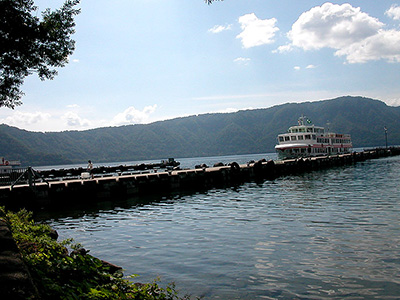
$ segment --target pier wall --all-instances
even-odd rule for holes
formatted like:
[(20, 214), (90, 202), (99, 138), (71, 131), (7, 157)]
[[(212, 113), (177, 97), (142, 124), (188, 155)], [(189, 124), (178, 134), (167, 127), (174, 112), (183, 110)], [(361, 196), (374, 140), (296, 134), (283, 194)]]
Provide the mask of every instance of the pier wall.
[(400, 147), (386, 149), (379, 149), (334, 156), (325, 156), (278, 161), (261, 161), (240, 165), (234, 162), (227, 166), (211, 167), (207, 168), (129, 175), (113, 176), (82, 180), (81, 179), (36, 183), (33, 188), (27, 185), (0, 187), (0, 205), (4, 205), (9, 208), (17, 208), (21, 207), (32, 208), (36, 206), (43, 207), (66, 203), (83, 202), (87, 203), (145, 195), (170, 194), (175, 192), (192, 191), (203, 191), (215, 187), (228, 187), (255, 180), (273, 179), (278, 177), (325, 169), (338, 166), (350, 165), (362, 161), (400, 154)]

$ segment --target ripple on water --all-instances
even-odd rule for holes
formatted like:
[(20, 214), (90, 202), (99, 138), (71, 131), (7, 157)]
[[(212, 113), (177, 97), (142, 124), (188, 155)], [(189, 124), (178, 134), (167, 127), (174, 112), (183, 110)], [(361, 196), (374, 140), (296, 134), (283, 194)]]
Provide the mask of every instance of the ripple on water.
[(91, 254), (125, 267), (126, 273), (141, 274), (140, 281), (150, 281), (159, 275), (165, 284), (174, 280), (180, 290), (211, 299), (396, 299), (400, 293), (400, 224), (399, 220), (400, 202), (398, 179), (400, 174), (400, 158), (385, 158), (351, 166), (295, 176), (290, 176), (260, 183), (248, 183), (232, 189), (214, 189), (204, 193), (159, 199), (146, 203), (135, 204), (89, 213), (60, 217), (49, 221), (59, 232), (62, 239), (71, 237), (91, 250)]

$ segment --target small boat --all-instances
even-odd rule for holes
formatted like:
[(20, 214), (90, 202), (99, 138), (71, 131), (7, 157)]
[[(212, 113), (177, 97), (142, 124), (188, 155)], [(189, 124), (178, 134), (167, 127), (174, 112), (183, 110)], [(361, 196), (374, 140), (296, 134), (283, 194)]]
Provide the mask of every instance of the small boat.
[(287, 133), (281, 134), (278, 135), (278, 143), (275, 147), (279, 159), (290, 159), (304, 157), (327, 155), (335, 155), (347, 153), (351, 153), (352, 149), (352, 145), (351, 136), (348, 134), (341, 134), (326, 132), (324, 127), (315, 126), (307, 117), (301, 116), (298, 121), (298, 125), (292, 126), (289, 128)]

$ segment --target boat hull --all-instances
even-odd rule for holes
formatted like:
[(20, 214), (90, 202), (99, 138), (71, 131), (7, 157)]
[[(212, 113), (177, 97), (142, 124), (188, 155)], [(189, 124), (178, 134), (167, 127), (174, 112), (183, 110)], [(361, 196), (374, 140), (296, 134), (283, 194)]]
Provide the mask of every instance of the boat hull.
[(280, 145), (274, 146), (279, 159), (292, 159), (297, 158), (318, 156), (329, 155), (337, 155), (344, 154), (352, 152), (352, 145), (329, 145), (317, 144), (313, 145), (301, 144), (288, 144), (284, 145)]

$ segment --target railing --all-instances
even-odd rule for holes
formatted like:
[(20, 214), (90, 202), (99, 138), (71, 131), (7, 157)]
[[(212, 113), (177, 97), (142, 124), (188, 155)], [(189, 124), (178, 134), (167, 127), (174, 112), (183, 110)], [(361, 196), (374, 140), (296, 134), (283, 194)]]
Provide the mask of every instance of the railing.
[[(22, 175), (26, 172), (28, 168), (14, 168), (10, 169), (0, 170), (0, 186), (4, 186), (11, 185)], [(27, 183), (27, 182), (28, 181), (24, 182)]]
[[(27, 184), (31, 187), (34, 187), (36, 183), (36, 180), (41, 177), (35, 170), (30, 167), (26, 167), (28, 168), (15, 168), (3, 170), (0, 174), (0, 186), (11, 186), (12, 189), (15, 185), (22, 184)], [(45, 179), (44, 181), (48, 184), (48, 183)], [(39, 180), (43, 182), (43, 179)]]

